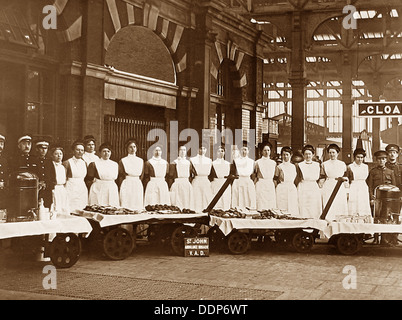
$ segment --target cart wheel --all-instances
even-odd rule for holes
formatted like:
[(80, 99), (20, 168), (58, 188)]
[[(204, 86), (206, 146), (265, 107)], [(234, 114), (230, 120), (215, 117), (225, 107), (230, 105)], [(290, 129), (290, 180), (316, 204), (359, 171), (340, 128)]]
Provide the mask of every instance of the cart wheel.
[(134, 246), (134, 242), (133, 238), (129, 232), (126, 229), (119, 227), (113, 229), (106, 233), (103, 240), (103, 250), (107, 257), (113, 260), (121, 260), (126, 259), (130, 255), (132, 251)]
[(67, 234), (57, 234), (49, 246), (49, 256), (52, 262), (56, 267), (61, 268), (68, 268), (74, 265), (78, 260), (81, 253), (81, 242), (79, 238), (76, 234), (69, 233)]
[(235, 231), (228, 236), (227, 243), (229, 251), (234, 254), (243, 254), (247, 252), (250, 246), (250, 242), (247, 234), (241, 232)]
[(339, 235), (336, 241), (336, 247), (339, 253), (343, 254), (344, 255), (352, 255), (356, 253), (360, 250), (362, 246), (362, 242), (360, 238), (356, 235), (350, 234), (342, 234), (340, 235)]
[(197, 236), (197, 231), (192, 227), (185, 225), (180, 225), (174, 229), (171, 235), (171, 246), (173, 250), (174, 253), (180, 256), (184, 256), (184, 239), (187, 238), (192, 238)]
[(306, 232), (302, 231), (301, 231), (294, 233), (294, 234), (292, 238), (292, 245), (296, 250), (298, 252), (302, 253), (306, 253), (310, 252), (312, 248), (314, 243), (314, 239), (313, 234)]
[(209, 237), (209, 241), (210, 249), (213, 250), (217, 250), (221, 249), (225, 239), (225, 237), (222, 231), (216, 225), (208, 230), (207, 235)]

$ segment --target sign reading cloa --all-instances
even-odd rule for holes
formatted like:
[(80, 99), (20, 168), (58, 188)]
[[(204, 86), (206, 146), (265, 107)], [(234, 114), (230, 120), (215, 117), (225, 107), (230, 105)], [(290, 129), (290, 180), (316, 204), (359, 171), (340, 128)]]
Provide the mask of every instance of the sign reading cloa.
[(365, 102), (363, 103), (359, 103), (359, 116), (366, 117), (397, 117), (402, 116), (401, 112), (402, 110), (402, 102)]
[(185, 253), (185, 257), (205, 257), (209, 256), (209, 238), (204, 237), (206, 238), (186, 238), (184, 239), (185, 245), (184, 244)]

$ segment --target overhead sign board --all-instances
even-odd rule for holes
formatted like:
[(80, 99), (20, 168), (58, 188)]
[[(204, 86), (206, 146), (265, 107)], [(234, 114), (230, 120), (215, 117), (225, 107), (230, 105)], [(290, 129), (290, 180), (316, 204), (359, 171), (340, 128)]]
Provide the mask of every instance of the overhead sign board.
[(402, 116), (402, 102), (363, 102), (358, 104), (359, 112), (359, 116), (364, 117), (397, 117)]

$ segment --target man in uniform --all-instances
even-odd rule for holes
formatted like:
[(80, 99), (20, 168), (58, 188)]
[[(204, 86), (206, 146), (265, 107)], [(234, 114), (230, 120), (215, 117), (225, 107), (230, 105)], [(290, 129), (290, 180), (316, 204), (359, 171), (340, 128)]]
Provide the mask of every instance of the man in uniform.
[(52, 190), (45, 184), (51, 174), (51, 171), (53, 168), (52, 160), (46, 156), (49, 149), (49, 143), (46, 139), (42, 139), (35, 143), (38, 159), (38, 166), (37, 170), (39, 181), (39, 194), (38, 199), (43, 199), (44, 203), (44, 207), (50, 208), (52, 203)]
[[(402, 164), (398, 163), (398, 159), (400, 150), (399, 146), (395, 144), (389, 144), (386, 148), (386, 150), (388, 154), (388, 160), (386, 164), (386, 167), (394, 171), (396, 181), (396, 185), (401, 191), (402, 189)], [(398, 234), (383, 234), (381, 238), (385, 238), (388, 243), (392, 245), (397, 245), (398, 243)], [(395, 208), (395, 211), (399, 210), (399, 208)], [(394, 223), (396, 222), (395, 220)]]
[(31, 154), (32, 142), (32, 137), (29, 135), (22, 135), (18, 140), (18, 152), (16, 156), (12, 160), (10, 163), (10, 172), (22, 171), (26, 171), (38, 175), (38, 162), (37, 157)]
[[(370, 170), (369, 175), (367, 179), (367, 183), (369, 188), (370, 198), (370, 204), (372, 207), (373, 214), (374, 212), (375, 190), (376, 186), (389, 184), (396, 186), (396, 181), (394, 171), (386, 167), (386, 164), (388, 155), (386, 151), (381, 150), (374, 153), (374, 158), (375, 156), (378, 165)], [(388, 239), (388, 235), (381, 235), (381, 244), (388, 245), (392, 243)], [(378, 243), (378, 234), (375, 234), (375, 242)]]
[(396, 181), (395, 185), (401, 189), (402, 191), (402, 164), (398, 163), (398, 158), (400, 150), (399, 146), (395, 144), (389, 144), (385, 149), (388, 155), (388, 160), (386, 163), (386, 167), (394, 171)]
[(5, 143), (5, 139), (6, 139), (4, 135), (0, 134), (0, 221), (4, 219), (5, 219), (4, 213), (7, 206), (6, 200), (7, 198), (6, 188), (8, 181), (8, 169), (7, 160), (3, 153)]

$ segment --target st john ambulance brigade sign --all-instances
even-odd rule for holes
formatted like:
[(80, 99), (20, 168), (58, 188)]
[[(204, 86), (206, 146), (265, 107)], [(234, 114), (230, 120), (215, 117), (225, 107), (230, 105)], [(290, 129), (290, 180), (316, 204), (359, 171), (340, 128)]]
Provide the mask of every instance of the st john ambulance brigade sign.
[(184, 246), (185, 252), (185, 257), (205, 257), (209, 256), (209, 239), (210, 238), (206, 237), (198, 238), (186, 238), (184, 239), (185, 243), (185, 248)]
[(365, 102), (363, 103), (359, 103), (359, 116), (364, 117), (397, 117), (402, 116), (402, 102)]

